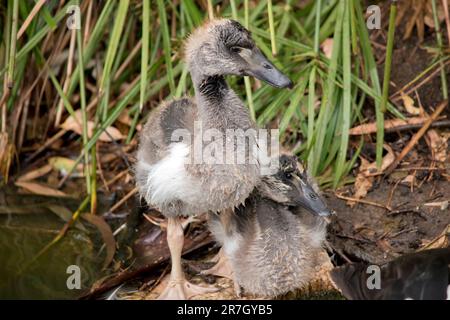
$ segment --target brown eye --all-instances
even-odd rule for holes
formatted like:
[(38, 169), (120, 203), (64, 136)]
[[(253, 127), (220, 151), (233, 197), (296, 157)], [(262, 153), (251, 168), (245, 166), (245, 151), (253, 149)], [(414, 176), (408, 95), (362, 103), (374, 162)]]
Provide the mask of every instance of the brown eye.
[(230, 48), (231, 51), (235, 53), (240, 53), (242, 49), (242, 48), (235, 46), (234, 46)]

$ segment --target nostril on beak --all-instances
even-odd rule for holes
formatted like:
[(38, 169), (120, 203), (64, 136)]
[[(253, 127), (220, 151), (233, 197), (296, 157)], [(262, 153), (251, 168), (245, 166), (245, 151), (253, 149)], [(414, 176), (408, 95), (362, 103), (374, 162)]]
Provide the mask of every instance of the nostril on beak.
[(268, 63), (264, 63), (263, 66), (265, 69), (269, 69), (269, 70), (274, 68), (269, 64)]
[(290, 89), (291, 89), (295, 86), (294, 85), (293, 83), (290, 79), (289, 82), (287, 86), (286, 87)]

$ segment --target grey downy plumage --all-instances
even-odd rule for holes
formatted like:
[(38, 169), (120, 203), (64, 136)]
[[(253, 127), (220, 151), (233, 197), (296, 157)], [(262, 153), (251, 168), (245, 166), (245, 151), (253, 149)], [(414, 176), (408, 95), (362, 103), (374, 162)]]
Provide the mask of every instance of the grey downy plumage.
[(248, 293), (269, 297), (274, 297), (302, 287), (310, 281), (314, 274), (325, 237), (326, 229), (326, 221), (322, 218), (332, 213), (328, 209), (318, 193), (308, 181), (309, 180), (304, 170), (298, 166), (296, 158), (282, 155), (280, 159), (281, 166), (277, 174), (270, 176), (263, 177), (260, 183), (243, 205), (237, 208), (233, 214), (224, 219), (218, 215), (210, 214), (210, 230), (220, 243), (229, 262), (234, 275), (234, 281)]

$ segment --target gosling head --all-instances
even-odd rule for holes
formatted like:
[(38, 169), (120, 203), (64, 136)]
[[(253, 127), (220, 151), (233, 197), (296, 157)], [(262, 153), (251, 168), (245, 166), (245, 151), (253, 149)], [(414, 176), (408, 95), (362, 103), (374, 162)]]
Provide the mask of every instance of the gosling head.
[(284, 204), (288, 206), (299, 206), (304, 208), (310, 212), (319, 216), (329, 216), (332, 212), (327, 206), (319, 194), (314, 188), (309, 181), (306, 171), (299, 165), (295, 156), (281, 155), (280, 158), (280, 167), (277, 173), (271, 176), (265, 176), (262, 178), (262, 182), (258, 188), (263, 197), (269, 198), (276, 202)]
[(236, 75), (243, 76), (252, 76), (266, 82), (275, 87), (281, 88), (292, 87), (292, 83), (290, 79), (280, 71), (268, 60), (257, 46), (251, 36), (250, 32), (239, 23), (233, 20), (225, 19), (217, 19), (208, 22), (203, 26), (195, 30), (186, 42), (185, 51), (186, 59), (191, 72), (195, 71), (204, 76)]

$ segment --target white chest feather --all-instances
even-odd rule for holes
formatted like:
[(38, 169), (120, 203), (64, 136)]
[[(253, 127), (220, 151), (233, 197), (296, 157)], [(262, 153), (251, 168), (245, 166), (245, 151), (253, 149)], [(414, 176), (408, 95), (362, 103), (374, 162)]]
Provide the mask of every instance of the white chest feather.
[(200, 184), (194, 178), (190, 176), (186, 170), (185, 164), (188, 158), (190, 149), (186, 144), (180, 143), (173, 143), (170, 147), (170, 151), (168, 155), (152, 166), (140, 160), (138, 165), (144, 168), (147, 174), (146, 177), (141, 177), (144, 183), (143, 189), (145, 190), (144, 195), (147, 201), (156, 205), (162, 205), (173, 201), (180, 200), (187, 202), (195, 201), (201, 191)]

